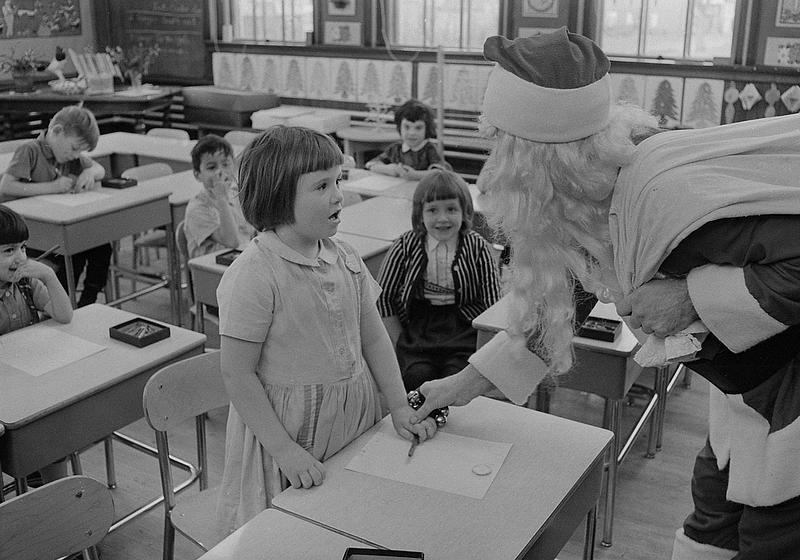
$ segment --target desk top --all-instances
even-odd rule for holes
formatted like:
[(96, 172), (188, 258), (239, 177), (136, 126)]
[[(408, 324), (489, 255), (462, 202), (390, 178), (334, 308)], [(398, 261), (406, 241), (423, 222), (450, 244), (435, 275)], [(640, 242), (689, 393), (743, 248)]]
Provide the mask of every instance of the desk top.
[[(607, 353), (628, 356), (637, 348), (638, 342), (636, 338), (624, 322), (623, 322), (620, 334), (614, 342), (608, 342), (577, 336), (573, 337), (574, 346)], [(508, 308), (511, 303), (511, 294), (506, 294), (497, 302), (473, 320), (472, 324), (475, 329), (493, 332), (498, 332), (505, 329), (508, 324)], [(613, 304), (598, 302), (591, 312), (592, 316), (616, 320), (621, 320)]]
[[(453, 434), (512, 444), (510, 452), (483, 499), (442, 492), (359, 473), (344, 468), (368, 441), (377, 427), (365, 433), (325, 463), (326, 475), (323, 485), (306, 490), (289, 488), (273, 499), (273, 506), (387, 548), (422, 550), (427, 557), (441, 560), (454, 559), (517, 558), (544, 531), (552, 517), (583, 481), (588, 470), (600, 460), (613, 435), (609, 431), (479, 396), (464, 407), (451, 407), (448, 422), (443, 431)], [(382, 422), (392, 422), (387, 416)]]
[(116, 211), (163, 198), (166, 199), (170, 194), (170, 190), (164, 186), (140, 184), (126, 189), (117, 189), (99, 188), (95, 192), (111, 195), (101, 199), (74, 206), (56, 203), (39, 196), (19, 198), (4, 203), (20, 214), (27, 220), (34, 220), (53, 224), (66, 225), (82, 221), (96, 216), (105, 215)]
[(62, 324), (49, 320), (24, 328), (34, 337), (38, 328), (49, 327), (106, 347), (102, 351), (40, 376), (33, 376), (2, 363), (3, 352), (13, 352), (14, 348), (4, 348), (0, 337), (0, 384), (0, 422), (8, 429), (18, 428), (52, 411), (87, 397), (134, 375), (180, 355), (193, 348), (202, 348), (206, 339), (205, 335), (169, 324), (170, 337), (141, 349), (109, 337), (109, 327), (137, 317), (132, 313), (98, 304), (94, 304), (75, 310), (72, 323)]
[(5, 110), (13, 112), (56, 112), (65, 106), (81, 102), (96, 115), (115, 114), (133, 112), (140, 112), (169, 104), (173, 95), (179, 92), (182, 88), (176, 87), (143, 88), (140, 90), (134, 90), (129, 88), (116, 91), (112, 94), (89, 95), (84, 93), (72, 95), (64, 94), (54, 91), (48, 86), (29, 93), (19, 93), (11, 91), (0, 92), (0, 100)]
[(379, 196), (344, 208), (341, 213), (341, 223), (339, 227), (339, 232), (364, 236), (388, 241), (392, 241), (411, 228), (411, 214), (412, 204), (410, 200), (405, 199)]
[(198, 559), (200, 560), (341, 560), (347, 547), (371, 548), (365, 544), (275, 509), (266, 509)]
[(351, 126), (336, 130), (336, 134), (340, 139), (361, 142), (372, 142), (383, 143), (399, 141), (401, 137), (394, 126), (390, 127), (384, 126), (377, 128), (373, 126)]
[(191, 163), (191, 151), (197, 140), (188, 140), (125, 132), (114, 132), (101, 135), (96, 148), (86, 154), (94, 158), (114, 154), (131, 154)]

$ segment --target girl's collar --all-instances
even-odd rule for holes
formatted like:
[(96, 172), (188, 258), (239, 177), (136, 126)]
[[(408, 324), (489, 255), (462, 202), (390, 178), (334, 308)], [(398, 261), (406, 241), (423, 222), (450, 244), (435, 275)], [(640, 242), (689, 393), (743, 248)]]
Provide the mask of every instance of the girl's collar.
[(316, 258), (310, 258), (303, 255), (284, 243), (272, 229), (258, 234), (256, 241), (260, 244), (274, 252), (287, 261), (302, 265), (311, 266), (319, 266), (321, 260), (329, 265), (335, 263), (338, 257), (334, 242), (330, 239), (322, 239), (319, 243), (319, 252)]

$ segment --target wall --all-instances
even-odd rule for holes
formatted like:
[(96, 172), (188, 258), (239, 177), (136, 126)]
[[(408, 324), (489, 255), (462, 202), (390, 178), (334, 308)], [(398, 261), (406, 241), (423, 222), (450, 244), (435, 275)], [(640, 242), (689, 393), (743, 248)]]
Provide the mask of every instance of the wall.
[[(28, 49), (34, 49), (37, 60), (51, 60), (55, 52), (56, 46), (60, 46), (65, 49), (70, 48), (81, 53), (85, 47), (95, 48), (94, 17), (91, 0), (80, 0), (81, 35), (63, 35), (55, 37), (40, 37), (19, 39), (13, 38), (8, 39), (4, 38), (0, 39), (0, 53), (9, 53), (13, 47), (15, 53), (21, 53)], [(0, 80), (10, 82), (10, 75), (0, 73)], [(39, 77), (53, 79), (53, 75), (49, 73), (44, 73)], [(64, 70), (70, 72), (75, 70), (69, 62)]]

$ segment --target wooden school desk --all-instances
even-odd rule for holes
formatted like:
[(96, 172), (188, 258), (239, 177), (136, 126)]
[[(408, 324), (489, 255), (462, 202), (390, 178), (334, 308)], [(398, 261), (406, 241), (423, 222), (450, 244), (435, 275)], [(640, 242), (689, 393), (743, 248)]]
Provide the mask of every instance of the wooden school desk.
[[(464, 407), (451, 407), (448, 422), (443, 430), (453, 434), (513, 444), (506, 459), (484, 497), (480, 499), (414, 486), (348, 470), (344, 468), (362, 448), (377, 428), (371, 429), (325, 462), (326, 475), (322, 485), (311, 489), (288, 489), (274, 498), (272, 506), (380, 547), (423, 551), (426, 558), (438, 560), (529, 559), (553, 559), (586, 516), (591, 521), (600, 492), (604, 454), (613, 436), (605, 430), (480, 396)], [(588, 541), (584, 557), (592, 557), (593, 543)], [(588, 523), (587, 537), (593, 537), (594, 524)], [(392, 422), (387, 416), (382, 422)]]
[(410, 200), (380, 196), (343, 208), (341, 215), (341, 223), (339, 227), (339, 232), (364, 236), (387, 241), (393, 241), (403, 233), (411, 229), (411, 214), (412, 204)]
[(372, 548), (365, 544), (317, 525), (275, 509), (266, 509), (199, 558), (199, 560), (341, 560), (347, 547)]
[[(224, 249), (219, 251), (200, 256), (189, 260), (188, 264), (192, 279), (193, 292), (196, 308), (198, 327), (202, 333), (204, 326), (203, 304), (218, 307), (216, 291), (222, 276), (228, 267), (216, 263), (216, 257), (220, 254), (226, 252), (230, 249)], [(376, 277), (384, 256), (391, 244), (387, 241), (350, 234), (339, 233), (335, 236), (350, 244), (362, 258), (373, 276)]]
[[(5, 204), (24, 217), (30, 231), (29, 246), (44, 251), (59, 243), (59, 251), (67, 257), (90, 248), (159, 226), (172, 226), (168, 199), (170, 191), (162, 186), (143, 184), (124, 189), (113, 189), (101, 188), (96, 191), (110, 196), (84, 204), (73, 206), (52, 202), (40, 196), (20, 198)], [(177, 266), (174, 236), (168, 236), (169, 272), (169, 286), (173, 321), (178, 325), (180, 316), (179, 299), (180, 272)], [(72, 262), (71, 258), (65, 258), (68, 290), (73, 307), (76, 301)]]
[[(71, 323), (63, 324), (50, 320), (22, 329), (35, 338), (41, 329), (47, 327), (104, 346), (104, 350), (40, 376), (33, 376), (4, 363), (3, 355), (15, 349), (3, 347), (3, 336), (0, 336), (0, 369), (2, 373), (2, 389), (0, 393), (0, 421), (6, 430), (0, 441), (0, 463), (4, 472), (16, 479), (23, 479), (28, 474), (106, 437), (115, 431), (143, 417), (142, 392), (145, 383), (154, 372), (167, 364), (202, 352), (206, 337), (198, 333), (170, 325), (170, 337), (141, 349), (109, 337), (109, 327), (137, 317), (132, 313), (98, 304), (93, 304), (76, 310)], [(47, 349), (42, 347), (43, 357)]]
[(80, 102), (97, 116), (128, 114), (133, 114), (137, 118), (136, 129), (144, 129), (142, 118), (144, 112), (166, 109), (172, 102), (172, 97), (182, 89), (178, 87), (162, 87), (137, 90), (127, 89), (115, 91), (114, 93), (93, 95), (83, 94), (68, 95), (57, 92), (48, 87), (43, 87), (29, 93), (21, 93), (10, 91), (0, 92), (0, 103), (4, 112), (15, 113), (55, 113), (66, 106), (76, 104)]
[[(655, 432), (664, 418), (663, 409), (666, 403), (666, 370), (659, 367), (656, 371), (656, 390), (649, 400), (641, 416), (627, 439), (623, 440), (621, 431), (622, 408), (630, 388), (643, 371), (631, 358), (639, 347), (638, 341), (623, 322), (621, 334), (612, 343), (575, 336), (572, 340), (575, 351), (575, 363), (571, 371), (558, 379), (558, 386), (591, 393), (601, 396), (605, 402), (602, 426), (615, 434), (615, 445), (607, 460), (608, 474), (602, 546), (611, 546), (612, 541), (614, 508), (618, 465), (622, 462), (647, 420), (651, 420), (648, 442), (648, 457), (654, 456), (656, 443)], [(498, 332), (505, 329), (508, 323), (510, 296), (506, 295), (487, 310), (472, 321), (477, 331), (477, 346), (481, 347)], [(597, 303), (591, 316), (620, 320), (612, 304)], [(546, 397), (542, 401), (537, 393), (537, 408), (547, 409)]]
[(382, 126), (378, 128), (374, 126), (352, 126), (336, 130), (336, 136), (340, 138), (343, 142), (344, 153), (354, 157), (357, 167), (363, 168), (365, 161), (364, 153), (367, 151), (382, 151), (390, 145), (396, 142), (400, 141), (400, 136), (395, 127)]

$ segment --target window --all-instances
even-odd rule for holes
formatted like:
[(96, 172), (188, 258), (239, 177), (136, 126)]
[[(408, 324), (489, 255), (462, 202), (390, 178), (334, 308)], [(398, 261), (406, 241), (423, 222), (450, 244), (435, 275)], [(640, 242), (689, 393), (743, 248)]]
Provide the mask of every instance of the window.
[(381, 0), (381, 6), (386, 17), (384, 28), (384, 39), (389, 45), (422, 48), (434, 48), (441, 46), (445, 48), (472, 51), (481, 51), (486, 37), (499, 34), (500, 0)]
[(601, 3), (599, 42), (602, 49), (609, 55), (650, 57), (655, 58), (710, 60), (716, 57), (731, 57), (737, 0), (606, 0)]
[(313, 0), (233, 0), (231, 3), (234, 40), (251, 40), (281, 42), (305, 42), (306, 32), (313, 32)]

